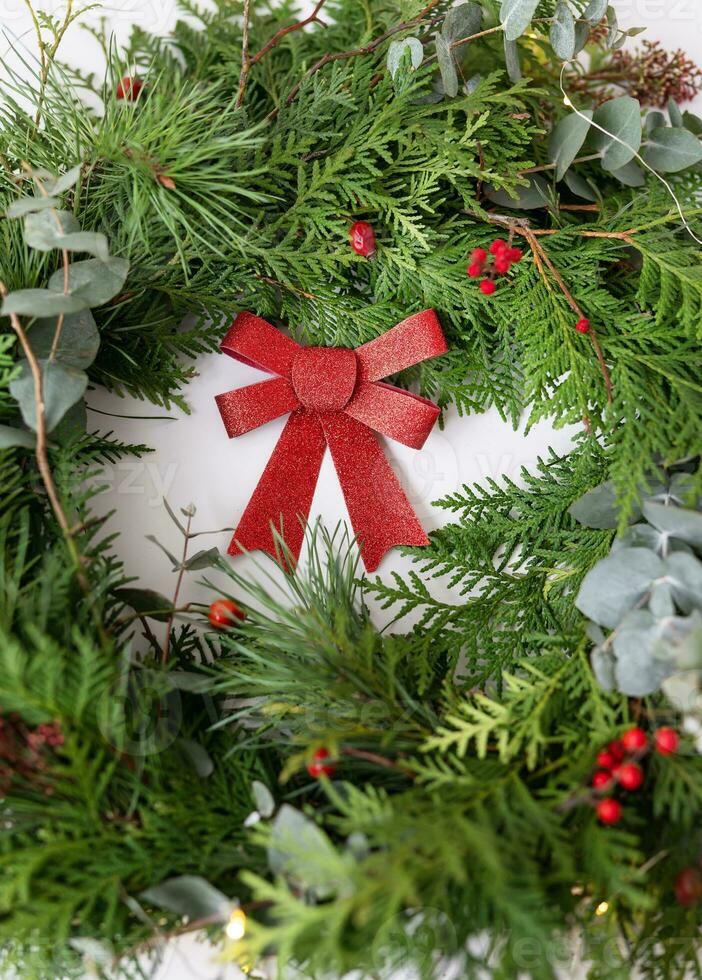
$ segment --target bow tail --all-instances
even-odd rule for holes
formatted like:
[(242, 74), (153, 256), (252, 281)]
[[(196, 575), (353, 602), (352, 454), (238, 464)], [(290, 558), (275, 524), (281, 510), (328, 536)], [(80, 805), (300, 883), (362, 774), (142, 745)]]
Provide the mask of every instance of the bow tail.
[(262, 550), (277, 558), (273, 529), (281, 533), (295, 561), (299, 559), (308, 518), (326, 446), (325, 436), (317, 416), (299, 409), (290, 416), (260, 480), (235, 531), (227, 553), (234, 555), (247, 551)]
[(333, 459), (354, 531), (358, 538), (362, 557), (368, 571), (376, 571), (386, 551), (397, 545), (427, 545), (429, 541), (382, 449), (374, 431), (345, 413), (321, 415), (322, 425)]

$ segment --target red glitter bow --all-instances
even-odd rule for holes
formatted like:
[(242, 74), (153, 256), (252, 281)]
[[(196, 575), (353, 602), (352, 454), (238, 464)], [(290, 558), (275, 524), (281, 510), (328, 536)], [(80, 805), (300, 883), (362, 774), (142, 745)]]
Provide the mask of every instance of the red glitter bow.
[(325, 449), (329, 446), (366, 568), (374, 572), (386, 552), (395, 545), (425, 545), (429, 541), (380, 446), (375, 431), (414, 448), (422, 447), (439, 415), (439, 408), (428, 400), (388, 384), (380, 383), (380, 379), (448, 350), (436, 312), (425, 309), (358, 349), (302, 347), (264, 320), (247, 312), (239, 314), (221, 344), (222, 351), (242, 362), (278, 376), (216, 397), (229, 438), (244, 434), (287, 413), (292, 413), (234, 534), (228, 553), (260, 549), (276, 556), (272, 525), (284, 529), (286, 544), (297, 561)]

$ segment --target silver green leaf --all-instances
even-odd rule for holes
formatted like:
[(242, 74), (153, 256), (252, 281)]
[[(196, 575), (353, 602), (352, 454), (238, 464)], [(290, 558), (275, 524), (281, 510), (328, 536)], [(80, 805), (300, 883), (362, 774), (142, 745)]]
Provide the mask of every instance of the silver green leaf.
[[(94, 307), (103, 305), (119, 293), (125, 282), (129, 269), (129, 262), (122, 258), (113, 257), (105, 261), (91, 259), (69, 264), (69, 293), (82, 298), (87, 306)], [(58, 269), (49, 280), (49, 288), (56, 292), (64, 292), (64, 270)]]
[(520, 37), (527, 29), (536, 11), (539, 0), (502, 0), (500, 12), (500, 17), (507, 40), (513, 41)]
[(510, 40), (505, 37), (504, 40), (505, 64), (508, 76), (513, 83), (517, 83), (522, 79), (522, 75), (518, 47), (516, 41)]
[[(606, 13), (608, 28), (608, 33), (606, 41), (606, 47), (613, 48), (617, 45), (619, 33), (619, 28), (617, 14), (615, 9), (610, 3), (607, 7)], [(620, 43), (624, 43), (623, 37)]]
[(666, 534), (684, 541), (695, 548), (702, 549), (702, 513), (678, 507), (670, 506), (650, 501), (644, 502), (643, 511), (644, 515), (651, 525)]
[(39, 212), (45, 210), (55, 208), (60, 204), (59, 199), (54, 197), (25, 197), (12, 202), (7, 209), (6, 214), (7, 219), (15, 219), (24, 217), (31, 213)]
[(75, 313), (85, 308), (85, 302), (77, 296), (59, 294), (50, 290), (38, 289), (26, 289), (10, 293), (6, 296), (0, 309), (0, 315), (16, 314), (21, 316), (42, 317)]
[(584, 11), (583, 16), (590, 24), (595, 25), (599, 23), (605, 16), (607, 12), (608, 0), (591, 0), (591, 1)]
[(675, 552), (666, 559), (666, 568), (667, 576), (675, 601), (682, 612), (689, 613), (695, 610), (702, 611), (702, 564), (692, 553)]
[(580, 114), (574, 113), (567, 116), (556, 126), (551, 135), (549, 143), (549, 160), (556, 165), (556, 181), (562, 180), (566, 172), (576, 158), (588, 135), (593, 114), (590, 109)]
[(641, 697), (649, 695), (658, 690), (665, 679), (672, 673), (673, 667), (669, 661), (660, 656), (661, 631), (650, 612), (643, 610), (631, 612), (622, 623), (613, 640), (612, 646), (616, 659), (615, 673), (616, 685), (620, 692), (631, 697)]
[[(100, 345), (100, 337), (94, 318), (88, 309), (64, 317), (55, 356), (58, 362), (68, 367), (84, 369), (89, 367), (95, 359)], [(38, 319), (28, 332), (29, 342), (36, 356), (41, 359), (49, 359), (57, 327), (57, 318), (43, 319)]]
[(254, 780), (251, 787), (257, 809), (264, 818), (268, 818), (272, 816), (275, 810), (275, 801), (270, 791), (266, 785), (259, 781)]
[(18, 447), (33, 449), (37, 443), (33, 432), (7, 425), (0, 424), (0, 450)]
[(395, 78), (405, 52), (409, 52), (411, 65), (414, 70), (418, 69), (421, 65), (424, 57), (424, 50), (421, 41), (415, 37), (408, 37), (401, 40), (393, 41), (388, 48), (387, 57), (387, 68), (392, 78)]
[(683, 121), (685, 128), (697, 136), (702, 136), (702, 120), (699, 116), (689, 111), (683, 112)]
[(586, 616), (602, 626), (615, 629), (632, 609), (645, 598), (655, 580), (663, 577), (665, 570), (662, 560), (652, 552), (641, 548), (625, 548), (614, 552), (594, 566), (585, 577), (575, 602), (576, 607)]
[(215, 566), (218, 562), (220, 557), (220, 552), (215, 546), (213, 548), (199, 551), (186, 561), (182, 567), (189, 571), (198, 570)]
[(544, 179), (537, 175), (529, 177), (529, 183), (527, 187), (520, 187), (516, 189), (513, 196), (505, 190), (498, 190), (490, 186), (486, 187), (486, 194), (487, 198), (502, 207), (524, 210), (530, 210), (547, 207), (551, 202), (551, 198), (548, 185)]
[(79, 164), (60, 175), (48, 179), (43, 182), (45, 191), (52, 195), (58, 195), (63, 193), (73, 187), (77, 182), (80, 176), (82, 165)]
[(590, 32), (590, 28), (588, 24), (578, 20), (575, 25), (575, 41), (574, 54), (577, 55), (585, 48), (589, 40)]
[(184, 875), (169, 879), (141, 893), (140, 898), (144, 901), (182, 916), (187, 916), (192, 920), (206, 919), (216, 921), (226, 922), (230, 918), (232, 905), (227, 897), (202, 877), (190, 875)]
[(629, 96), (623, 96), (604, 103), (595, 111), (593, 122), (607, 132), (594, 129), (592, 137), (594, 148), (602, 153), (602, 167), (609, 171), (619, 170), (635, 157), (641, 145), (642, 133), (641, 111), (639, 101)]
[(450, 46), (443, 36), (439, 34), (436, 37), (436, 49), (438, 62), (445, 93), (451, 98), (456, 96), (458, 92), (459, 84), (458, 76), (454, 57)]
[(214, 764), (210, 755), (204, 747), (198, 742), (192, 739), (183, 737), (179, 737), (176, 741), (176, 744), (191, 763), (197, 775), (201, 778), (206, 778), (210, 776), (214, 770)]
[(99, 233), (82, 231), (78, 222), (70, 212), (53, 210), (29, 214), (25, 221), (24, 237), (27, 244), (40, 251), (48, 251), (59, 249), (92, 254), (106, 262), (109, 258), (109, 250), (106, 237)]
[(576, 40), (575, 29), (575, 22), (572, 12), (564, 0), (560, 0), (556, 8), (555, 15), (550, 32), (550, 42), (557, 57), (563, 61), (569, 61), (574, 57)]
[(631, 160), (622, 167), (611, 171), (612, 176), (619, 180), (623, 185), (631, 187), (638, 187), (645, 186), (646, 182), (645, 173), (635, 160)]
[(443, 23), (441, 32), (449, 44), (472, 36), (480, 31), (482, 23), (482, 9), (479, 3), (471, 2), (465, 2), (451, 8), (447, 13)]
[(681, 129), (662, 127), (651, 132), (643, 152), (643, 157), (648, 165), (658, 172), (667, 173), (674, 173), (679, 172), (702, 161), (702, 142), (692, 133), (686, 129)]
[(340, 892), (347, 893), (352, 887), (344, 858), (339, 855), (324, 831), (299, 811), (285, 803), (280, 809), (273, 823), (268, 848), (268, 863), (273, 875), (285, 875), (296, 888), (313, 893), (318, 900), (328, 898)]
[[(589, 491), (572, 504), (569, 510), (570, 515), (583, 526), (596, 529), (615, 529), (619, 526), (620, 515), (615, 485), (613, 481), (608, 481)], [(636, 513), (632, 514), (631, 520), (636, 520), (641, 513), (637, 508)]]
[(668, 112), (671, 124), (674, 128), (684, 128), (683, 114), (675, 101), (672, 97), (668, 101)]
[(652, 110), (645, 117), (644, 129), (646, 134), (650, 134), (653, 130), (667, 126), (667, 121), (665, 116), (660, 110)]
[(564, 176), (564, 181), (569, 190), (577, 196), (585, 200), (595, 202), (599, 200), (596, 186), (575, 171), (571, 169)]
[[(49, 432), (56, 427), (69, 409), (84, 395), (88, 381), (87, 375), (82, 371), (67, 367), (54, 361), (39, 361), (42, 375), (46, 425)], [(28, 364), (24, 362), (19, 376), (10, 383), (10, 392), (17, 401), (25, 424), (35, 431), (37, 423), (34, 383)]]

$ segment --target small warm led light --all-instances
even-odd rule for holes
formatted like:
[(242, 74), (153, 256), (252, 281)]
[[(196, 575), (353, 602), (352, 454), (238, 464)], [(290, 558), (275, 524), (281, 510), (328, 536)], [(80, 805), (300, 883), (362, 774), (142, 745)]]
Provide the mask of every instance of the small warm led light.
[(573, 105), (573, 104), (571, 100), (568, 95), (565, 95), (564, 100), (564, 105), (572, 109)]
[(595, 914), (598, 916), (602, 916), (606, 914), (609, 909), (609, 905), (607, 901), (602, 901), (595, 910)]
[(242, 909), (238, 908), (232, 911), (230, 918), (226, 926), (225, 931), (228, 938), (234, 941), (242, 940), (246, 932), (246, 916)]

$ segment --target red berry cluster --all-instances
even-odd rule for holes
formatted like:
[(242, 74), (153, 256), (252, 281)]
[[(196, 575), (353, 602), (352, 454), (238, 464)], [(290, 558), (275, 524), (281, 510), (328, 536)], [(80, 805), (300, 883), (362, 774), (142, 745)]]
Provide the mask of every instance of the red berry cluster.
[(118, 84), (116, 88), (115, 95), (118, 100), (135, 101), (138, 97), (144, 86), (143, 81), (136, 76), (132, 77), (126, 75)]
[(208, 618), (210, 623), (213, 628), (222, 630), (230, 628), (246, 618), (246, 614), (233, 600), (221, 598), (212, 603), (209, 608)]
[(697, 867), (687, 867), (680, 871), (676, 877), (674, 886), (675, 896), (678, 903), (685, 907), (692, 907), (700, 903), (702, 899), (702, 871)]
[(524, 255), (519, 248), (511, 247), (507, 241), (497, 239), (490, 245), (489, 254), (482, 248), (475, 248), (471, 255), (471, 263), (467, 269), (467, 273), (470, 278), (481, 279), (479, 287), (484, 296), (491, 296), (496, 290), (496, 278), (508, 274), (514, 264), (520, 263)]
[(358, 254), (365, 257), (371, 257), (376, 251), (376, 241), (373, 226), (367, 222), (361, 221), (357, 221), (351, 227), (349, 231), (349, 237), (352, 248)]
[(53, 794), (53, 788), (47, 780), (49, 765), (48, 756), (50, 751), (61, 747), (65, 743), (59, 722), (41, 724), (33, 728), (25, 724), (19, 715), (13, 714), (6, 716), (0, 716), (0, 798), (10, 791), (14, 779), (18, 777), (25, 783), (30, 783), (41, 788), (46, 795)]
[[(625, 732), (622, 738), (610, 742), (607, 748), (599, 753), (597, 757), (598, 768), (592, 778), (592, 786), (597, 795), (608, 794), (618, 786), (629, 792), (639, 789), (644, 783), (644, 771), (640, 763), (646, 754), (650, 751), (649, 738), (641, 728), (635, 727)], [(612, 825), (618, 823), (622, 816), (623, 808), (620, 802), (611, 796), (606, 796), (595, 803), (597, 815), (602, 823)], [(679, 737), (676, 731), (670, 728), (658, 728), (653, 735), (653, 746), (660, 755), (674, 754), (678, 749)]]
[(308, 772), (312, 777), (317, 779), (323, 776), (331, 777), (336, 771), (336, 767), (331, 761), (327, 762), (331, 757), (329, 750), (325, 748), (320, 748), (313, 753), (312, 760), (307, 767)]

